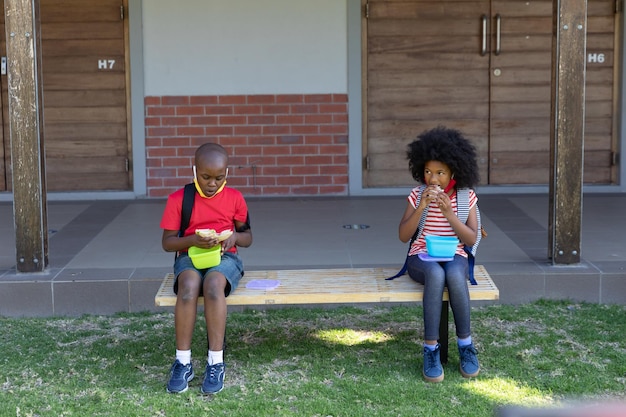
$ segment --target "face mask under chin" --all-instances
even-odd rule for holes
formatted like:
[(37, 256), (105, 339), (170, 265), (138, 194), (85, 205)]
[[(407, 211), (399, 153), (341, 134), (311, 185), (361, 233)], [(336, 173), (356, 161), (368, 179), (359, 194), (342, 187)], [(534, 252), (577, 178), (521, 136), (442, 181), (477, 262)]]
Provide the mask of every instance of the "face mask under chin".
[[(197, 180), (197, 174), (196, 167), (197, 166), (193, 165), (193, 174), (194, 176), (193, 181), (196, 189), (202, 198), (207, 198), (209, 199), (214, 197), (221, 192), (224, 188), (226, 184), (226, 180), (224, 180), (224, 181), (218, 189), (212, 196), (208, 197), (204, 194)], [(226, 168), (226, 170), (225, 179), (228, 175), (228, 168)]]
[(205, 195), (200, 187), (196, 178), (194, 178), (194, 181), (195, 187), (197, 191), (200, 195), (201, 197), (209, 199), (214, 197), (220, 193), (224, 188), (226, 184), (225, 180), (222, 184), (218, 189), (212, 196), (208, 197)]

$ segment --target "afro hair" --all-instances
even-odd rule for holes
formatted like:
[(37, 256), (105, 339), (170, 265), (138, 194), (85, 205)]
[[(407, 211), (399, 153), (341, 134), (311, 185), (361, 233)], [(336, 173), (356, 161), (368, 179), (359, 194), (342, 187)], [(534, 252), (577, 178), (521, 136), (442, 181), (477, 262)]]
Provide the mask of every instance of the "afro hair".
[(424, 173), (425, 165), (428, 161), (438, 161), (446, 164), (454, 175), (457, 188), (472, 188), (479, 183), (479, 175), (477, 161), (476, 148), (457, 130), (440, 126), (426, 131), (417, 136), (417, 139), (408, 145), (407, 157), (409, 161), (409, 168), (414, 179), (419, 182), (425, 183)]

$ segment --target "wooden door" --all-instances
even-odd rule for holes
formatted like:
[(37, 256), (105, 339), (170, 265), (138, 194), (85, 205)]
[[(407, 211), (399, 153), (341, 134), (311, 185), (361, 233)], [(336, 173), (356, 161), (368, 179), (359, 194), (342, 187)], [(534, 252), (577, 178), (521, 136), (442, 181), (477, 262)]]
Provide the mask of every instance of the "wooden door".
[[(492, 0), (491, 80), (490, 133), (490, 157), (489, 184), (548, 184), (549, 178), (552, 34), (552, 0), (537, 0), (529, 2), (510, 0)], [(585, 140), (584, 163), (584, 182), (611, 184), (615, 179), (612, 174), (614, 139), (613, 119), (615, 106), (613, 102), (614, 84), (615, 17), (613, 0), (588, 0)], [(570, 30), (582, 30), (573, 26)]]
[(552, 0), (526, 2), (499, 0), (494, 0), (492, 17), (492, 47), (490, 51), (491, 99), (489, 180), (489, 184), (547, 184), (549, 180), (549, 168), (551, 92), (552, 38)]
[[(473, 1), (453, 0), (363, 0), (367, 15), (364, 19), (364, 137), (363, 187), (411, 186), (414, 182), (409, 175), (405, 156), (406, 146), (421, 131), (440, 124), (462, 130), (477, 146), (482, 184), (548, 184), (549, 170), (552, 43), (552, 0), (522, 2), (515, 0)], [(614, 0), (589, 0), (588, 13), (585, 155), (585, 183), (609, 183), (616, 182), (616, 169), (613, 165), (615, 142), (615, 77), (614, 52), (617, 48)]]
[(403, 186), (415, 184), (409, 173), (405, 147), (420, 133), (438, 125), (460, 129), (472, 139), (479, 152), (482, 177), (487, 175), (489, 99), (489, 56), (483, 53), (482, 15), (489, 16), (489, 1), (395, 0), (368, 0), (366, 7), (366, 58), (364, 78), (367, 83), (364, 106), (365, 155), (363, 183), (365, 187)]
[[(49, 191), (129, 190), (131, 185), (130, 160), (130, 131), (128, 126), (127, 51), (127, 20), (125, 14), (127, 0), (41, 0), (40, 8), (41, 24), (42, 55), (44, 135), (47, 187)], [(6, 76), (2, 76), (5, 152), (10, 149), (6, 127), (8, 123), (6, 99)], [(10, 170), (5, 158), (6, 187), (11, 188)]]
[(586, 70), (585, 103), (584, 172), (584, 182), (588, 184), (617, 184), (619, 176), (617, 161), (618, 137), (618, 95), (619, 75), (623, 69), (619, 66), (620, 56), (617, 52), (622, 46), (621, 14), (616, 12), (616, 0), (589, 0), (588, 7), (587, 43), (586, 47), (587, 57)]

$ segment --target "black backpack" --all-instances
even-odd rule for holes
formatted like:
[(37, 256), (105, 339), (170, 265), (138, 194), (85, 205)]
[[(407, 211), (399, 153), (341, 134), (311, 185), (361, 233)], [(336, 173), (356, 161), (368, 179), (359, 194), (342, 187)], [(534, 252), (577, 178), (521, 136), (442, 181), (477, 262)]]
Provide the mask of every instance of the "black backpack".
[[(191, 215), (193, 208), (195, 197), (196, 191), (194, 183), (190, 183), (185, 185), (184, 189), (184, 193), (182, 206), (181, 217), (181, 223), (179, 229), (178, 236), (181, 237), (183, 236), (185, 231), (189, 225)], [(181, 254), (177, 251), (175, 254), (175, 259)]]
[(190, 183), (185, 185), (181, 216), (181, 222), (178, 236), (181, 237), (183, 236), (185, 231), (189, 225), (191, 215), (193, 208), (195, 197), (196, 191), (194, 183)]

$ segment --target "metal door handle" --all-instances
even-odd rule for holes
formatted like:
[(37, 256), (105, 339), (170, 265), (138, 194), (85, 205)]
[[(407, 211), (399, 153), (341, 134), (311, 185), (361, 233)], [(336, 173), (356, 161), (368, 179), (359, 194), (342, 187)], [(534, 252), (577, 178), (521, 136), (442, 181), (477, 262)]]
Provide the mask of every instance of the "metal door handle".
[(482, 22), (482, 41), (481, 56), (485, 56), (487, 52), (487, 22), (488, 20), (487, 15), (483, 14), (481, 18)]
[(495, 55), (499, 55), (501, 52), (501, 16), (500, 14), (496, 14), (496, 46)]

